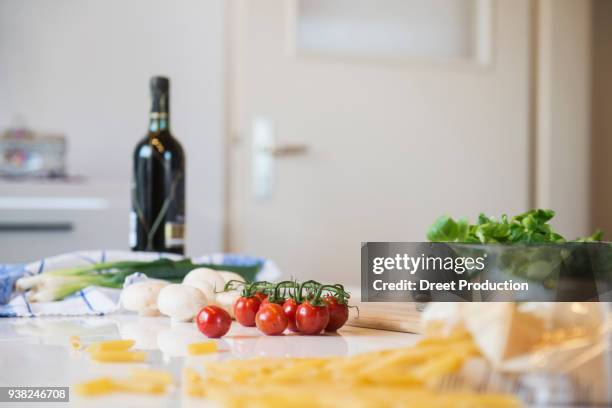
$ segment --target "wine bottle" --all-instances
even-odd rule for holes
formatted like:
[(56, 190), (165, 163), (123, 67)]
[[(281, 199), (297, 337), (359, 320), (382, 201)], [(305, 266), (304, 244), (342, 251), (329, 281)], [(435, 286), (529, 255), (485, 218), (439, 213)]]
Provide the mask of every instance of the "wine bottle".
[(185, 157), (182, 147), (170, 132), (169, 79), (165, 77), (154, 77), (150, 79), (151, 108), (147, 135), (136, 146), (133, 158), (133, 173), (131, 189), (132, 199), (132, 209), (130, 217), (130, 247), (136, 251), (152, 251), (184, 254), (185, 220)]

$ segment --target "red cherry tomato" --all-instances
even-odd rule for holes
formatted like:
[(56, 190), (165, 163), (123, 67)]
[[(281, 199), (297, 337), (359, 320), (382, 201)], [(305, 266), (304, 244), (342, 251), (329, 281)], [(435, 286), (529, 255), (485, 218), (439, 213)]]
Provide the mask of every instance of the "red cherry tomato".
[(326, 302), (329, 313), (329, 321), (326, 327), (325, 326), (325, 331), (330, 332), (335, 332), (345, 324), (348, 319), (349, 315), (348, 307), (346, 304), (338, 303), (338, 299), (333, 296), (329, 295), (324, 298), (325, 303)]
[(265, 305), (273, 303), (281, 305), (285, 302), (284, 301), (283, 299), (279, 299), (279, 300), (274, 302), (270, 301), (270, 297), (265, 297), (264, 300), (261, 301), (261, 307), (263, 307)]
[(296, 314), (296, 326), (300, 333), (311, 335), (314, 334), (318, 334), (326, 327), (329, 322), (329, 312), (326, 305), (318, 306), (312, 305), (309, 301), (305, 301), (297, 307)]
[(252, 296), (257, 297), (262, 303), (266, 298), (267, 300), (268, 295), (267, 295), (262, 292), (257, 292)]
[(285, 314), (288, 320), (288, 329), (293, 332), (298, 332), (298, 330), (295, 322), (296, 312), (298, 305), (295, 300), (290, 298), (285, 301), (282, 307)]
[(269, 303), (259, 309), (256, 316), (256, 324), (258, 329), (265, 334), (270, 335), (281, 335), (287, 327), (288, 323), (288, 320), (284, 313), (283, 309), (280, 305), (273, 303)]
[(234, 304), (234, 312), (236, 320), (243, 326), (251, 327), (255, 327), (255, 318), (257, 313), (260, 308), (261, 302), (259, 298), (255, 296), (250, 297), (239, 297)]
[(196, 321), (198, 329), (208, 337), (214, 338), (218, 338), (224, 335), (229, 331), (231, 324), (231, 316), (223, 309), (217, 306), (210, 305), (201, 309), (197, 316)]

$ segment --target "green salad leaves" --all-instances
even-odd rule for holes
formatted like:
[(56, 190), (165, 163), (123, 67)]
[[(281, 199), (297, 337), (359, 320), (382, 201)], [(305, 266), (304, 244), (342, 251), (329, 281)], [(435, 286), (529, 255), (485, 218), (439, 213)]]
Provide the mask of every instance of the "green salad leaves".
[[(555, 211), (548, 209), (535, 209), (510, 218), (504, 214), (499, 219), (480, 214), (476, 224), (471, 224), (465, 219), (456, 220), (446, 215), (439, 217), (429, 229), (427, 235), (428, 241), (437, 242), (490, 243), (512, 244), (517, 243), (558, 243), (569, 242), (553, 229), (549, 222), (554, 217)], [(571, 242), (597, 242), (603, 240), (603, 232), (598, 230), (590, 236), (577, 239)]]

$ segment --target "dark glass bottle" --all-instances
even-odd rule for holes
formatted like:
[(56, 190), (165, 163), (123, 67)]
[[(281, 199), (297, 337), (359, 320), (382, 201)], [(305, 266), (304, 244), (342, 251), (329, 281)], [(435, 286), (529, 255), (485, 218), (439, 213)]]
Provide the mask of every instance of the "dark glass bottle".
[(133, 159), (132, 198), (132, 210), (130, 218), (130, 247), (136, 251), (157, 251), (184, 254), (185, 220), (185, 157), (181, 144), (170, 134), (169, 99), (169, 79), (164, 77), (153, 77), (150, 82), (152, 104), (151, 107), (148, 133), (136, 146)]

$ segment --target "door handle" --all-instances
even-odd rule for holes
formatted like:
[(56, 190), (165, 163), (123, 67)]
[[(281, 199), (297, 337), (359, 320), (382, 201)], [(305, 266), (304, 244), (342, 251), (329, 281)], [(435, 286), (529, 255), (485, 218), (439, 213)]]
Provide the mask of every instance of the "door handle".
[(301, 155), (307, 153), (308, 149), (308, 145), (298, 144), (287, 144), (289, 145), (271, 146), (267, 146), (263, 147), (264, 152), (276, 158), (291, 156)]
[(266, 199), (272, 196), (274, 190), (275, 178), (276, 159), (295, 156), (302, 155), (308, 152), (308, 146), (304, 144), (283, 144), (277, 145), (275, 142), (275, 129), (272, 121), (264, 117), (258, 117), (253, 120), (252, 127), (252, 184), (254, 196), (259, 199)]

